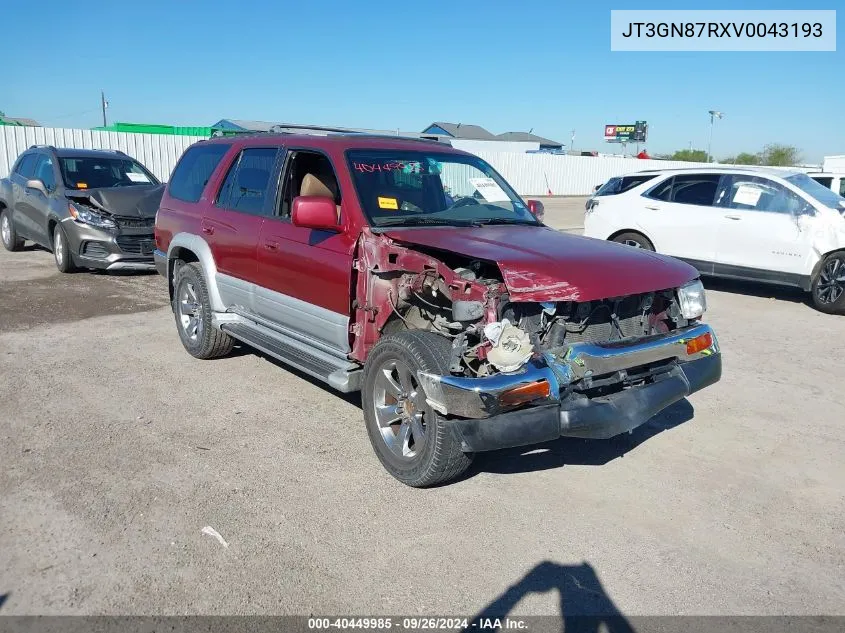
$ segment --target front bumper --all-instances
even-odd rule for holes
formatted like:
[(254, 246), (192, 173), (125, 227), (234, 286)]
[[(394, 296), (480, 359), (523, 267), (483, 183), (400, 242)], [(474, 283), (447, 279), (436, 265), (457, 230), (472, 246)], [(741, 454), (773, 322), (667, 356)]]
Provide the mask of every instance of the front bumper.
[(145, 271), (154, 270), (153, 249), (154, 243), (152, 230), (148, 229), (102, 229), (68, 219), (63, 224), (75, 264), (82, 267), (109, 270), (124, 270)]
[[(697, 324), (668, 334), (604, 344), (578, 343), (570, 345), (562, 355), (545, 354), (534, 358), (518, 372), (482, 378), (467, 378), (448, 375), (439, 376), (420, 372), (418, 376), (429, 404), (446, 417), (463, 442), (464, 450), (474, 452), (540, 443), (564, 436), (604, 439), (632, 430), (675, 402), (718, 381), (721, 376), (721, 358), (717, 340), (709, 325)], [(542, 381), (549, 382), (549, 395), (516, 410), (503, 404), (503, 395)], [(688, 354), (687, 343), (709, 335), (710, 346)]]

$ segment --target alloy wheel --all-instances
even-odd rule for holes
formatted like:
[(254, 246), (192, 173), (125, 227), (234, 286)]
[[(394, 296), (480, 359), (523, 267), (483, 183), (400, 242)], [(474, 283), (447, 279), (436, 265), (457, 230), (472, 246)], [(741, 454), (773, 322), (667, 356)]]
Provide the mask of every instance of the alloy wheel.
[(845, 264), (840, 258), (836, 257), (829, 260), (824, 266), (820, 273), (818, 282), (816, 288), (816, 295), (819, 302), (823, 304), (831, 304), (836, 302), (842, 295), (845, 290)]
[(374, 386), (374, 396), (373, 401), (375, 417), (383, 440), (390, 451), (401, 458), (413, 458), (421, 451), (426, 439), (426, 427), (425, 414), (426, 406), (424, 393), (415, 379), (410, 368), (400, 360), (390, 359), (379, 367)]
[(54, 256), (58, 265), (61, 266), (63, 263), (65, 254), (64, 241), (62, 237), (61, 230), (57, 227), (54, 232)]
[(197, 297), (197, 292), (194, 284), (186, 280), (179, 287), (177, 303), (177, 308), (180, 325), (184, 333), (190, 340), (195, 341), (198, 339), (202, 332), (203, 325), (202, 320), (202, 306)]
[(2, 233), (2, 239), (5, 245), (11, 245), (11, 227), (7, 213), (2, 215), (2, 220), (0, 220), (0, 233)]
[(622, 242), (625, 245), (640, 249), (642, 247), (640, 243), (634, 240), (628, 239), (627, 239)]

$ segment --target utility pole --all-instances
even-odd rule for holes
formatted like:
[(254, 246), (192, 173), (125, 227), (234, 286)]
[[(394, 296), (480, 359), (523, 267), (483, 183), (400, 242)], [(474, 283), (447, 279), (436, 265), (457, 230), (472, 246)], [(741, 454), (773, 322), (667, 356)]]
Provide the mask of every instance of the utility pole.
[(573, 155), (574, 153), (574, 143), (576, 132), (574, 129), (571, 131), (571, 135), (570, 142), (571, 140), (570, 147), (570, 151)]
[(106, 110), (108, 106), (108, 102), (106, 100), (104, 95), (104, 91), (101, 91), (101, 101), (103, 120), (103, 126), (107, 128), (107, 121)]
[(714, 110), (709, 110), (710, 118), (710, 130), (708, 144), (708, 151), (707, 162), (713, 162), (712, 157), (712, 137), (714, 124), (714, 120), (717, 118), (720, 119), (724, 117), (724, 113)]

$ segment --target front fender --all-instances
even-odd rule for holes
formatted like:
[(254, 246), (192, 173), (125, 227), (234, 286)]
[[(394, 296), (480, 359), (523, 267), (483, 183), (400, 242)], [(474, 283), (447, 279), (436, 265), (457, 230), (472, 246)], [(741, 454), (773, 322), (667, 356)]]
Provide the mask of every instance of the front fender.
[(170, 241), (167, 254), (167, 262), (168, 284), (172, 278), (173, 263), (177, 257), (178, 252), (182, 249), (192, 252), (198, 259), (207, 286), (210, 305), (213, 311), (224, 312), (226, 308), (221, 299), (216, 279), (217, 268), (209, 245), (202, 237), (188, 233), (177, 233)]

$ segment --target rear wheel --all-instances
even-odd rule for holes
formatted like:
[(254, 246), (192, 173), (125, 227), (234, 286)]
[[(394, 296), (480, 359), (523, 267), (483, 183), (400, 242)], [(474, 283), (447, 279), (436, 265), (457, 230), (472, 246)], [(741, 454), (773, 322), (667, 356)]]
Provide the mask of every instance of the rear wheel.
[(184, 347), (192, 356), (202, 359), (209, 359), (223, 356), (231, 352), (234, 342), (228, 335), (212, 325), (212, 314), (206, 282), (199, 264), (189, 263), (178, 267), (174, 281), (173, 310), (179, 335)]
[(54, 259), (58, 270), (63, 273), (71, 273), (77, 270), (69, 245), (66, 235), (62, 226), (58, 223), (53, 230), (53, 249)]
[(633, 232), (626, 232), (618, 235), (613, 238), (612, 241), (629, 246), (646, 250), (653, 251), (655, 250), (653, 245), (646, 237), (639, 233)]
[(24, 244), (24, 240), (18, 237), (11, 218), (11, 214), (8, 209), (3, 208), (0, 212), (0, 234), (4, 247), (9, 251), (16, 251), (21, 249)]
[(417, 379), (417, 370), (439, 374), (448, 373), (451, 344), (445, 337), (432, 333), (412, 330), (399, 332), (382, 338), (373, 349), (366, 362), (362, 393), (364, 416), (371, 443), (377, 456), (387, 471), (401, 482), (413, 487), (423, 487), (454, 480), (471, 465), (472, 455), (461, 451), (461, 442), (445, 420), (426, 403), (425, 395)]
[(845, 314), (845, 253), (830, 254), (823, 262), (814, 280), (811, 288), (814, 306), (820, 311), (830, 314)]

